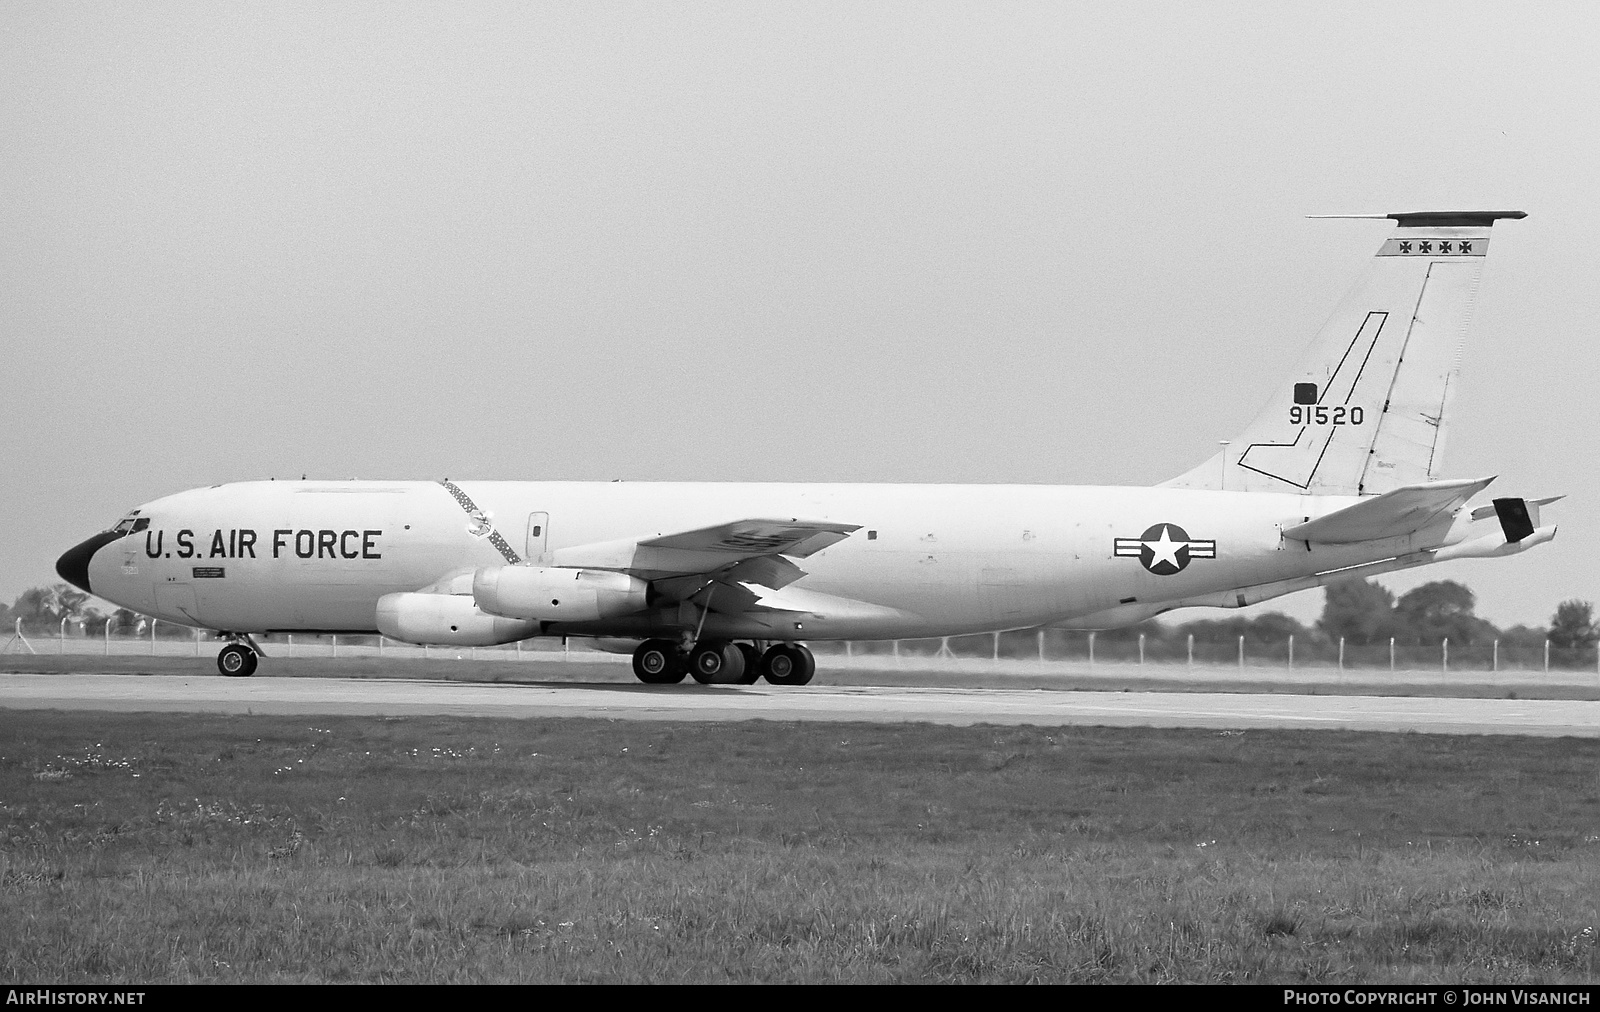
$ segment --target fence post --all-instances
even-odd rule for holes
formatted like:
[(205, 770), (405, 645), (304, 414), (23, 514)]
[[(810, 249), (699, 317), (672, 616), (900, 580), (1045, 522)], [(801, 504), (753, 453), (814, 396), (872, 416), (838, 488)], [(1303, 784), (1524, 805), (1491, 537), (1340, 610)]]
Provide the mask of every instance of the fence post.
[(997, 631), (993, 633), (993, 654), (992, 659), (993, 663), (998, 663), (999, 657), (1000, 633)]
[(1187, 637), (1187, 665), (1192, 668), (1193, 664), (1194, 644), (1194, 636), (1191, 632)]
[(1044, 630), (1040, 629), (1037, 633), (1037, 644), (1039, 661), (1042, 665), (1045, 661), (1045, 650), (1044, 643), (1045, 637)]
[(201, 632), (198, 628), (193, 630), (194, 648), (194, 657), (201, 657)]
[(105, 623), (104, 632), (104, 643), (103, 656), (109, 656), (109, 647), (110, 631), (112, 619), (108, 617)]
[(1492, 671), (1498, 673), (1498, 639), (1493, 640)]
[(58, 632), (58, 655), (64, 654), (64, 628), (68, 618), (63, 616)]
[[(377, 639), (377, 651), (380, 658), (383, 656), (385, 636), (380, 633)], [(518, 645), (518, 652), (520, 657), (521, 648), (521, 644), (519, 640)]]
[(1143, 666), (1145, 662), (1145, 642), (1146, 634), (1142, 633), (1139, 636), (1139, 662), (1140, 666)]
[(1448, 637), (1442, 639), (1441, 643), (1442, 657), (1441, 661), (1442, 665), (1442, 673), (1448, 673)]
[(1395, 651), (1395, 638), (1390, 636), (1389, 643), (1389, 655), (1391, 676), (1395, 671), (1396, 662)]
[(1544, 642), (1544, 672), (1548, 675), (1550, 668), (1550, 641), (1547, 637)]
[(337, 634), (331, 634), (331, 657), (338, 658), (338, 647)]
[(293, 632), (286, 634), (286, 656), (293, 656), (294, 652), (293, 647), (294, 647)]
[(155, 651), (156, 629), (157, 619), (152, 618), (150, 629), (150, 655), (154, 657)]
[(892, 642), (892, 653), (895, 660), (897, 669), (901, 665), (900, 654), (900, 641), (897, 639)]
[(1288, 666), (1292, 671), (1294, 662), (1294, 637), (1291, 633), (1288, 638)]
[(846, 657), (853, 657), (853, 641), (846, 641)]
[(1241, 671), (1244, 669), (1244, 654), (1245, 656), (1244, 645), (1245, 637), (1241, 634), (1238, 638), (1238, 665)]
[(19, 642), (27, 649), (30, 654), (36, 655), (37, 653), (22, 631), (21, 626), (23, 620), (19, 617), (15, 619), (14, 630), (14, 634), (12, 638), (8, 640), (4, 648), (0, 648), (0, 653), (7, 652), (13, 643)]
[(1344, 669), (1345, 649), (1345, 637), (1341, 636), (1339, 639), (1338, 662), (1338, 670), (1342, 673)]
[(1094, 666), (1095, 660), (1094, 648), (1095, 642), (1095, 631), (1090, 631), (1088, 635), (1088, 644), (1089, 664), (1091, 668)]

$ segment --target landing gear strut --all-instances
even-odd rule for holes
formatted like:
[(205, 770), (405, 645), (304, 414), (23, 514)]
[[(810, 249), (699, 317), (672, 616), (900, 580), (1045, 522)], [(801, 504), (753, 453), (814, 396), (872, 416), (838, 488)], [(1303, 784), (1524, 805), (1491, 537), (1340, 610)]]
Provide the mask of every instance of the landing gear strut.
[(223, 676), (234, 677), (248, 677), (255, 672), (258, 662), (258, 655), (250, 646), (239, 643), (231, 643), (223, 648), (218, 655), (217, 662), (218, 669)]

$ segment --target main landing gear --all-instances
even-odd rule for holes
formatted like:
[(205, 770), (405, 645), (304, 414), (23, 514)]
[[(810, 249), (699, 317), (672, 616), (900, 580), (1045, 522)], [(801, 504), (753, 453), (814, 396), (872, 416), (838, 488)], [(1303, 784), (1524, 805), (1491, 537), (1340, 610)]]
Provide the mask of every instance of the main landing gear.
[(681, 682), (687, 673), (702, 684), (754, 684), (760, 677), (775, 685), (806, 685), (815, 674), (815, 660), (810, 650), (800, 644), (778, 643), (761, 652), (752, 644), (723, 641), (701, 641), (685, 652), (673, 640), (653, 639), (640, 644), (633, 654), (633, 669), (639, 680), (647, 684), (669, 684)]
[(217, 659), (217, 666), (222, 676), (235, 677), (248, 677), (254, 673), (258, 664), (258, 654), (247, 644), (235, 642), (224, 647), (220, 652)]

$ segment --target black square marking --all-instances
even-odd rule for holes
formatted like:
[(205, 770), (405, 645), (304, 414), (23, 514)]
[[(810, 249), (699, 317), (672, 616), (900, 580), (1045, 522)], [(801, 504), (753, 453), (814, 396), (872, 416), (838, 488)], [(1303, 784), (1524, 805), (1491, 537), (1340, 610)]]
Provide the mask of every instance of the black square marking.
[(1317, 404), (1318, 388), (1316, 383), (1301, 382), (1294, 385), (1294, 403), (1305, 405)]

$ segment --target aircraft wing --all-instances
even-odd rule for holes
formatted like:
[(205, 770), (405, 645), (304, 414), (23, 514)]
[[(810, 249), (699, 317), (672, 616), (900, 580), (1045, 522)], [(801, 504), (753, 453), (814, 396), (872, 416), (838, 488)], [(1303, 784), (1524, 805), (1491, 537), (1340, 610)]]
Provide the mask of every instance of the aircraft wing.
[(1472, 497), (1489, 485), (1494, 477), (1479, 479), (1464, 479), (1403, 486), (1308, 522), (1284, 529), (1283, 536), (1294, 540), (1327, 544), (1344, 544), (1402, 536), (1416, 532), (1438, 519), (1451, 516)]
[(861, 526), (795, 518), (749, 518), (691, 530), (560, 549), (554, 553), (554, 565), (566, 567), (597, 568), (626, 572), (652, 582), (655, 592), (665, 600), (685, 600), (717, 581), (731, 589), (748, 583), (776, 591), (806, 574), (789, 559), (805, 558), (848, 537)]
[(643, 547), (713, 554), (724, 559), (730, 556), (746, 556), (775, 554), (803, 558), (846, 538), (861, 526), (795, 519), (746, 519), (675, 534), (659, 536), (638, 543)]

